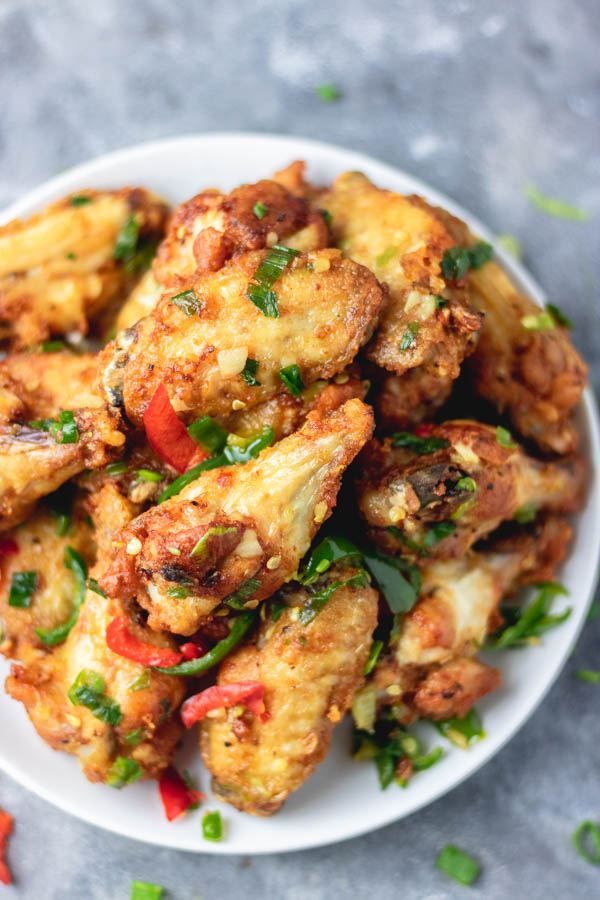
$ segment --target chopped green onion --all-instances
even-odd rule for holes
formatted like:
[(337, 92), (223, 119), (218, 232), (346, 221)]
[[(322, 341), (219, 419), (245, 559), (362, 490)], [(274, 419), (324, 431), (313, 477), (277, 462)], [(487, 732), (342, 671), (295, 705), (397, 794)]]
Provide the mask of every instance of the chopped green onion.
[[(146, 238), (140, 240), (133, 254), (124, 261), (124, 269), (128, 274), (135, 275), (140, 273), (148, 269), (155, 255), (158, 244), (157, 240), (150, 238)], [(114, 339), (110, 336), (109, 339)], [(116, 330), (114, 336), (116, 336)]]
[(70, 529), (72, 520), (69, 514), (64, 513), (58, 515), (57, 519), (56, 532), (57, 536), (62, 537), (66, 535)]
[(537, 516), (537, 509), (532, 503), (526, 503), (515, 511), (513, 519), (519, 524), (526, 524), (534, 521)]
[(309, 585), (315, 582), (321, 574), (328, 570), (333, 563), (340, 560), (348, 560), (356, 564), (360, 564), (361, 552), (350, 540), (342, 536), (331, 536), (324, 539), (311, 553), (307, 564), (299, 579), (302, 584)]
[(254, 215), (259, 219), (262, 219), (267, 214), (269, 210), (267, 206), (260, 201), (254, 205), (253, 210)]
[(208, 542), (211, 536), (219, 537), (229, 533), (237, 532), (238, 528), (234, 526), (229, 527), (223, 526), (215, 526), (208, 529), (206, 533), (199, 539), (190, 554), (190, 557), (200, 557), (204, 558), (208, 552)]
[(126, 735), (125, 740), (126, 743), (131, 746), (135, 746), (144, 740), (145, 736), (144, 728), (139, 727)]
[(440, 309), (446, 306), (448, 301), (443, 296), (437, 295), (432, 295), (436, 305), (436, 309)]
[(341, 95), (339, 89), (330, 83), (320, 85), (316, 89), (317, 93), (320, 99), (324, 102), (334, 102), (340, 99)]
[(511, 256), (518, 260), (522, 259), (522, 252), (519, 240), (515, 235), (509, 234), (501, 234), (497, 236), (497, 240)]
[(600, 671), (594, 670), (579, 669), (575, 672), (575, 676), (579, 679), (591, 683), (596, 684), (600, 683)]
[(75, 706), (82, 705), (89, 709), (96, 718), (112, 725), (117, 725), (123, 717), (119, 704), (104, 693), (105, 683), (102, 676), (90, 669), (82, 669), (69, 689), (67, 693), (70, 700)]
[(538, 330), (553, 329), (556, 327), (554, 319), (550, 313), (546, 312), (542, 312), (537, 314), (528, 315), (521, 318), (521, 326), (527, 330), (537, 331)]
[(151, 883), (139, 881), (133, 881), (131, 889), (130, 900), (159, 900), (163, 897), (164, 889), (162, 886)]
[(106, 467), (106, 473), (111, 476), (117, 476), (123, 474), (127, 472), (127, 464), (124, 460), (120, 460), (109, 464)]
[(341, 587), (366, 587), (368, 583), (366, 573), (361, 572), (343, 581), (335, 581), (312, 596), (305, 602), (299, 613), (298, 620), (302, 625), (309, 625), (325, 607), (332, 595)]
[(380, 786), (383, 791), (390, 785), (394, 778), (396, 764), (394, 758), (390, 755), (386, 753), (378, 753), (375, 760)]
[(388, 526), (386, 529), (393, 537), (402, 542), (407, 549), (413, 553), (422, 556), (429, 556), (428, 552), (415, 541), (409, 537), (400, 529), (394, 526)]
[(384, 596), (392, 613), (397, 614), (408, 612), (416, 604), (421, 587), (421, 576), (417, 567), (409, 563), (400, 556), (389, 556), (378, 550), (364, 550), (363, 555), (364, 563), (377, 583), (380, 590)]
[(30, 428), (38, 430), (42, 430), (48, 432), (53, 424), (55, 424), (55, 420), (46, 418), (47, 419), (42, 419), (32, 420), (28, 423)]
[(161, 473), (153, 471), (148, 469), (143, 468), (135, 471), (135, 475), (138, 480), (142, 480), (148, 482), (154, 482), (152, 483), (160, 482), (164, 477)]
[(399, 347), (400, 351), (404, 352), (412, 347), (416, 340), (419, 329), (419, 322), (415, 321), (408, 324), (402, 336)]
[(470, 268), (475, 269), (479, 269), (492, 258), (493, 253), (493, 249), (492, 245), (484, 241), (479, 241), (476, 244), (469, 248), (469, 260)]
[(575, 830), (572, 837), (575, 848), (581, 857), (589, 863), (597, 865), (600, 865), (600, 829), (597, 824), (589, 820), (584, 820)]
[(240, 375), (249, 386), (260, 386), (262, 383), (255, 378), (259, 365), (258, 361), (248, 358)]
[(497, 426), (496, 431), (496, 435), (497, 443), (502, 447), (506, 449), (517, 449), (518, 445), (514, 443), (512, 435), (508, 430), (501, 426)]
[(288, 264), (294, 256), (298, 255), (299, 251), (281, 245), (275, 244), (267, 253), (259, 265), (254, 275), (254, 283), (248, 285), (246, 295), (261, 311), (267, 317), (277, 318), (279, 313), (276, 293), (270, 289), (279, 278)]
[(202, 305), (194, 290), (190, 289), (174, 295), (170, 301), (189, 317), (198, 314), (202, 307)]
[(450, 518), (453, 521), (460, 520), (469, 510), (473, 508), (476, 503), (476, 497), (471, 497), (462, 503), (451, 513)]
[(52, 340), (48, 341), (42, 342), (41, 347), (42, 352), (47, 353), (52, 353), (59, 352), (65, 349), (65, 343), (61, 340)]
[(568, 595), (568, 591), (561, 585), (553, 582), (543, 582), (536, 585), (539, 591), (538, 597), (525, 609), (503, 608), (502, 612), (506, 614), (512, 614), (512, 622), (496, 633), (490, 641), (489, 646), (495, 649), (504, 649), (508, 647), (522, 646), (538, 639), (541, 634), (565, 621), (571, 613), (571, 607), (567, 607), (561, 614), (550, 614), (550, 608), (554, 597), (558, 595)]
[(119, 755), (109, 770), (106, 784), (120, 790), (122, 787), (132, 783), (139, 779), (144, 772), (137, 761)]
[(332, 216), (330, 212), (326, 209), (321, 209), (320, 211), (325, 222), (328, 228), (330, 229), (332, 225)]
[(92, 201), (92, 197), (85, 195), (73, 195), (70, 199), (71, 206), (76, 207), (88, 204)]
[(100, 587), (96, 579), (92, 577), (89, 580), (88, 585), (90, 589), (105, 599), (107, 596), (103, 590)]
[(588, 220), (589, 214), (583, 210), (540, 192), (533, 184), (530, 183), (524, 186), (524, 194), (530, 201), (534, 207), (547, 215), (571, 221), (583, 222)]
[(546, 309), (557, 324), (568, 329), (573, 329), (573, 324), (556, 305), (550, 303), (546, 303)]
[(299, 396), (304, 388), (304, 383), (299, 368), (295, 363), (281, 369), (279, 373), (279, 377), (289, 390), (293, 396)]
[(443, 438), (431, 437), (420, 437), (410, 432), (397, 432), (392, 435), (392, 446), (407, 448), (415, 452), (420, 455), (427, 455), (435, 452), (438, 450), (447, 448), (450, 444), (449, 440)]
[(177, 665), (169, 667), (158, 667), (157, 670), (165, 674), (190, 676), (202, 674), (221, 661), (242, 638), (246, 633), (255, 620), (257, 615), (255, 611), (246, 611), (237, 616), (234, 621), (228, 636), (219, 642), (203, 656), (197, 659), (187, 660)]
[(185, 599), (190, 596), (190, 591), (185, 586), (179, 585), (170, 586), (166, 591), (167, 596), (178, 599)]
[(379, 267), (384, 267), (393, 257), (398, 251), (398, 247), (394, 246), (390, 246), (375, 258), (376, 266)]
[(286, 603), (282, 600), (277, 598), (271, 602), (269, 612), (272, 620), (275, 624), (278, 621), (282, 614), (288, 607)]
[(443, 757), (444, 753), (443, 749), (438, 746), (427, 754), (416, 754), (411, 757), (412, 766), (414, 771), (423, 771), (428, 769), (438, 762)]
[(223, 601), (231, 608), (241, 610), (245, 608), (245, 602), (253, 596), (261, 585), (261, 579), (249, 578), (242, 583), (238, 589)]
[(113, 256), (114, 260), (119, 260), (126, 261), (131, 259), (135, 252), (139, 236), (140, 226), (136, 218), (132, 215), (127, 220), (123, 226), (117, 238)]
[(220, 453), (225, 446), (227, 439), (227, 431), (213, 419), (207, 415), (191, 423), (187, 430), (190, 436), (197, 443), (201, 445), (212, 453)]
[(436, 866), (456, 881), (464, 885), (471, 885), (478, 876), (480, 872), (480, 865), (471, 857), (455, 846), (448, 843), (442, 850), (437, 859)]
[(428, 530), (423, 539), (423, 546), (426, 548), (430, 548), (442, 540), (454, 533), (456, 529), (456, 525), (452, 522), (448, 521), (442, 521), (437, 523), (436, 523)]
[(258, 307), (265, 317), (274, 318), (279, 318), (279, 312), (276, 292), (257, 285), (250, 284), (247, 290), (246, 296)]
[(477, 485), (475, 481), (472, 477), (468, 476), (461, 477), (456, 483), (454, 487), (458, 490), (465, 490), (469, 492), (477, 492)]
[(441, 720), (434, 723), (438, 731), (444, 736), (462, 749), (466, 749), (471, 745), (483, 739), (485, 735), (481, 719), (475, 708), (471, 708), (467, 714), (463, 717), (455, 717), (445, 720)]
[(128, 683), (127, 687), (128, 691), (132, 692), (136, 692), (147, 689), (150, 685), (150, 680), (149, 673), (146, 669), (142, 673), (130, 682)]
[(8, 605), (12, 607), (27, 608), (31, 605), (32, 597), (38, 585), (38, 575), (37, 571), (23, 571), (12, 573), (11, 585), (9, 594)]
[(470, 268), (474, 269), (478, 269), (491, 259), (493, 252), (492, 246), (488, 243), (484, 241), (480, 241), (469, 248), (456, 246), (445, 251), (441, 264), (441, 271), (444, 278), (452, 280), (458, 280), (465, 276)]
[(36, 634), (46, 646), (53, 646), (65, 640), (76, 623), (78, 618), (81, 605), (84, 601), (87, 588), (87, 566), (83, 558), (75, 548), (67, 546), (64, 551), (63, 560), (64, 566), (73, 574), (77, 587), (77, 591), (74, 599), (72, 612), (65, 622), (50, 630), (36, 629)]
[(377, 640), (372, 643), (368, 657), (363, 670), (365, 676), (371, 673), (371, 672), (375, 667), (385, 643), (381, 640)]
[(76, 443), (79, 437), (78, 429), (74, 419), (74, 415), (72, 411), (66, 410), (59, 413), (58, 420), (52, 423), (50, 430), (57, 444), (65, 444)]
[(213, 842), (218, 842), (222, 840), (223, 836), (223, 825), (220, 812), (218, 811), (209, 811), (203, 816), (202, 823), (202, 831), (204, 839)]

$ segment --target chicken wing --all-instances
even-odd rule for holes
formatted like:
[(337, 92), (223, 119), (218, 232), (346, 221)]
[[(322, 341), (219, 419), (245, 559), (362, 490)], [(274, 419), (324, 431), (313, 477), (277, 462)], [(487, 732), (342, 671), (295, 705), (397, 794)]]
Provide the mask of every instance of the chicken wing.
[[(140, 665), (112, 652), (106, 644), (106, 627), (113, 618), (125, 614), (121, 601), (105, 598), (89, 588), (75, 625), (65, 642), (42, 659), (25, 666), (13, 665), (5, 689), (15, 699), (21, 701), (40, 736), (55, 749), (76, 755), (87, 779), (119, 786), (138, 777), (156, 777), (169, 763), (182, 729), (173, 712), (178, 709), (185, 691), (183, 680)], [(116, 486), (108, 484), (96, 497), (94, 519), (101, 534), (101, 549), (106, 540), (106, 530), (123, 525), (136, 512), (131, 504), (119, 495)], [(98, 716), (83, 703), (75, 705), (69, 696), (69, 691), (81, 676), (101, 697), (100, 703), (111, 711), (108, 717)], [(169, 637), (151, 631), (135, 620), (129, 627), (132, 633), (145, 642), (159, 646), (176, 646)], [(97, 576), (102, 566), (101, 559), (90, 575)]]
[(166, 206), (151, 194), (140, 188), (127, 188), (117, 191), (86, 191), (63, 199), (25, 221), (15, 220), (0, 228), (0, 339), (14, 349), (35, 345), (51, 336), (73, 332), (86, 333), (89, 320), (130, 289), (137, 271), (136, 249), (155, 243), (163, 231), (166, 215)]
[[(68, 530), (57, 534), (57, 525), (61, 521), (48, 508), (39, 507), (28, 521), (2, 538), (0, 561), (1, 570), (0, 591), (0, 622), (3, 626), (3, 633), (0, 637), (0, 651), (8, 658), (24, 662), (33, 661), (49, 650), (37, 633), (38, 629), (48, 632), (56, 628), (69, 618), (79, 586), (70, 564), (68, 547), (80, 554), (87, 566), (96, 558), (91, 531), (80, 504), (74, 507)], [(29, 605), (17, 606), (9, 602), (13, 580), (18, 584), (22, 573), (34, 573), (35, 582), (31, 596), (25, 600)]]
[[(562, 460), (556, 463), (540, 461), (526, 455), (505, 430), (475, 422), (455, 420), (431, 428), (426, 439), (402, 432), (394, 438), (370, 442), (361, 457), (362, 473), (358, 484), (359, 508), (369, 527), (369, 536), (385, 550), (394, 553), (417, 553), (439, 558), (459, 558), (474, 544), (502, 523), (524, 512), (533, 517), (538, 509), (564, 514), (577, 511), (582, 501), (586, 466), (580, 458)], [(435, 448), (426, 441), (437, 441)]]
[(136, 599), (149, 613), (149, 626), (182, 634), (192, 634), (203, 619), (221, 602), (240, 589), (253, 606), (273, 593), (295, 572), (314, 535), (335, 504), (342, 474), (373, 431), (373, 418), (370, 409), (355, 398), (329, 414), (311, 413), (301, 429), (242, 466), (208, 471), (173, 498), (147, 511), (116, 535), (112, 565), (100, 581), (108, 595)]
[(373, 397), (372, 402), (376, 411), (378, 425), (385, 431), (411, 429), (424, 422), (429, 421), (448, 399), (454, 386), (454, 380), (449, 376), (443, 377), (433, 372), (424, 371), (419, 367), (408, 371), (402, 375), (389, 375), (377, 380), (373, 387)]
[(476, 308), (486, 314), (477, 351), (470, 363), (475, 391), (495, 406), (499, 413), (509, 416), (517, 431), (525, 438), (534, 442), (546, 453), (567, 454), (577, 449), (578, 436), (572, 417), (586, 383), (587, 367), (571, 343), (567, 330), (548, 312), (543, 313), (529, 298), (517, 292), (507, 275), (492, 261), (469, 275), (470, 294)]
[(376, 188), (362, 173), (349, 172), (336, 179), (332, 190), (321, 195), (320, 201), (332, 217), (331, 228), (335, 243), (349, 257), (372, 270), (389, 287), (390, 303), (375, 336), (365, 351), (367, 358), (381, 367), (400, 375), (418, 366), (429, 378), (454, 379), (458, 376), (463, 358), (473, 351), (482, 317), (470, 307), (466, 293), (459, 286), (449, 286), (441, 275), (440, 264), (446, 251), (457, 243), (423, 200)]
[[(287, 606), (276, 620), (267, 616), (254, 641), (231, 654), (221, 666), (217, 684), (249, 680), (261, 682), (265, 687), (265, 704), (270, 717), (264, 724), (248, 712), (237, 718), (229, 711), (203, 721), (201, 733), (201, 746), (205, 766), (213, 774), (213, 791), (240, 810), (256, 815), (269, 815), (275, 812), (292, 792), (298, 789), (326, 756), (334, 727), (351, 705), (354, 692), (363, 681), (363, 672), (377, 620), (378, 594), (370, 587), (341, 586), (334, 592), (321, 612), (308, 624), (301, 624), (300, 611), (312, 596), (306, 588), (294, 584), (282, 591), (281, 596)], [(320, 590), (357, 574), (356, 570), (337, 567), (330, 570), (313, 589)]]
[[(70, 478), (83, 470), (104, 466), (118, 455), (125, 443), (118, 414), (99, 408), (103, 401), (93, 386), (97, 375), (97, 362), (92, 356), (63, 353), (35, 354), (12, 354), (0, 364), (0, 531), (12, 527), (24, 519), (39, 498), (54, 491)], [(62, 423), (61, 415), (68, 420)]]
[[(278, 307), (278, 317), (265, 315), (246, 295), (266, 252), (260, 251), (241, 256), (216, 273), (204, 275), (189, 285), (195, 299), (195, 313), (178, 308), (176, 294), (164, 294), (156, 309), (131, 330), (122, 333), (104, 350), (104, 389), (110, 404), (124, 404), (128, 419), (138, 427), (142, 425), (143, 414), (157, 386), (163, 383), (178, 414), (187, 422), (200, 415), (225, 416), (233, 410), (256, 405), (287, 389), (279, 376), (283, 368), (297, 366), (305, 386), (342, 371), (372, 334), (384, 301), (384, 293), (371, 273), (332, 249), (297, 256), (273, 285)], [(248, 384), (242, 373), (248, 359), (255, 361), (258, 385)]]

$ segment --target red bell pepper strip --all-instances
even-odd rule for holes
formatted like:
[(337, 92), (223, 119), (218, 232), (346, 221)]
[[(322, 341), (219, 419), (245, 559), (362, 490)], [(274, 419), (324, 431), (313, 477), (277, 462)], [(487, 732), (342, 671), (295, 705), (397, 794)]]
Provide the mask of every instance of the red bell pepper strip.
[(161, 383), (155, 391), (144, 413), (143, 419), (147, 437), (150, 444), (157, 454), (181, 474), (192, 464), (196, 464), (207, 458), (208, 454), (200, 448), (190, 436), (185, 426), (176, 415), (164, 384)]
[(12, 832), (13, 820), (12, 816), (0, 809), (0, 882), (8, 886), (11, 882), (11, 874), (4, 860), (4, 855), (6, 842), (8, 835)]
[(265, 689), (263, 683), (251, 681), (212, 686), (186, 700), (181, 708), (181, 715), (184, 725), (188, 728), (198, 721), (202, 719), (212, 710), (232, 707), (241, 703), (257, 716), (261, 722), (266, 722), (270, 715), (266, 712), (263, 698)]
[(159, 791), (167, 819), (171, 821), (185, 813), (191, 807), (206, 798), (202, 793), (189, 787), (174, 766), (169, 766), (163, 773), (159, 782)]
[(146, 666), (169, 666), (176, 665), (181, 662), (183, 658), (182, 653), (168, 648), (160, 647), (145, 643), (129, 632), (128, 627), (128, 620), (126, 616), (119, 616), (111, 621), (106, 630), (106, 641), (108, 646), (114, 653)]
[(12, 554), (16, 554), (20, 551), (18, 545), (14, 539), (6, 537), (0, 537), (0, 556), (3, 556)]

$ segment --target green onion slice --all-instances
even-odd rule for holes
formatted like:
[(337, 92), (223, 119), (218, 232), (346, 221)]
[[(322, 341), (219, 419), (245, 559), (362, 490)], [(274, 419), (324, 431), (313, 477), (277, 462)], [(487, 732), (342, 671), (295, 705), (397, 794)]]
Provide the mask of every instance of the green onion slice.
[(259, 201), (253, 206), (253, 213), (258, 219), (262, 219), (268, 213), (269, 209), (265, 204)]
[(68, 691), (68, 697), (75, 706), (82, 705), (89, 709), (96, 718), (112, 725), (117, 725), (123, 717), (119, 704), (104, 693), (105, 683), (101, 675), (90, 669), (82, 669)]
[(597, 824), (589, 820), (585, 820), (577, 826), (573, 834), (573, 842), (578, 854), (589, 863), (600, 865), (600, 829)]
[(136, 881), (132, 881), (130, 900), (159, 900), (163, 897), (164, 889), (162, 886), (148, 882)]
[(260, 386), (262, 383), (255, 378), (259, 365), (258, 361), (248, 358), (240, 375), (249, 386)]
[(137, 761), (119, 755), (109, 770), (106, 784), (115, 788), (119, 789), (139, 779), (144, 772)]
[(38, 575), (37, 571), (23, 571), (12, 573), (11, 585), (9, 594), (8, 605), (12, 607), (27, 608), (31, 605), (32, 598), (38, 584)]
[(379, 267), (384, 267), (393, 257), (398, 251), (398, 247), (394, 246), (390, 246), (375, 258), (376, 265)]
[(76, 207), (88, 204), (88, 203), (92, 202), (92, 197), (85, 195), (73, 195), (70, 199), (71, 206)]
[(371, 673), (375, 667), (384, 645), (383, 640), (377, 640), (372, 643), (368, 657), (363, 670), (365, 676)]
[(279, 377), (289, 390), (293, 396), (299, 396), (304, 388), (304, 384), (299, 367), (295, 363), (281, 369), (279, 373)]
[(600, 683), (600, 671), (594, 670), (580, 669), (575, 672), (575, 676), (579, 679), (586, 682), (596, 684)]
[(392, 613), (397, 614), (408, 612), (417, 602), (421, 586), (421, 577), (418, 568), (398, 556), (389, 556), (378, 550), (363, 550), (363, 557), (365, 565), (377, 583), (380, 590), (384, 596)]
[(106, 466), (106, 473), (111, 476), (117, 476), (123, 474), (127, 472), (127, 463), (123, 460), (120, 460), (110, 463)]
[(202, 305), (194, 290), (190, 289), (177, 294), (171, 298), (171, 302), (189, 317), (198, 314), (202, 307)]
[(267, 317), (278, 318), (279, 312), (276, 293), (271, 289), (293, 257), (298, 255), (299, 251), (281, 245), (275, 244), (267, 253), (259, 265), (254, 275), (254, 282), (248, 285), (246, 295), (261, 311)]
[(234, 526), (229, 527), (223, 526), (215, 526), (208, 529), (206, 533), (199, 539), (190, 554), (191, 557), (199, 557), (204, 558), (208, 552), (208, 542), (211, 536), (219, 537), (229, 533), (237, 532), (238, 528)]
[(219, 811), (209, 811), (203, 816), (202, 823), (202, 831), (204, 839), (209, 841), (218, 842), (222, 840), (223, 836), (223, 825), (221, 815)]
[(442, 438), (432, 437), (421, 437), (409, 432), (397, 432), (392, 435), (392, 446), (410, 449), (420, 455), (427, 455), (435, 452), (438, 450), (447, 448), (450, 444), (449, 440)]
[(436, 523), (428, 530), (423, 539), (423, 546), (426, 548), (431, 548), (439, 542), (454, 533), (456, 529), (454, 522), (446, 521), (443, 521)]
[(573, 329), (573, 324), (556, 305), (547, 302), (546, 308), (557, 324), (568, 329)]
[(473, 708), (463, 717), (453, 717), (449, 719), (435, 722), (435, 726), (442, 735), (463, 749), (483, 739), (485, 735), (481, 719), (475, 708)]
[(74, 415), (72, 411), (66, 410), (59, 413), (58, 420), (53, 422), (49, 428), (57, 444), (68, 444), (77, 442), (79, 437), (78, 429), (74, 419)]
[(243, 610), (245, 607), (245, 602), (254, 595), (261, 585), (261, 579), (249, 578), (242, 583), (238, 589), (223, 601), (227, 605), (232, 609)]
[(400, 351), (404, 352), (412, 347), (416, 340), (419, 329), (419, 322), (415, 321), (408, 324), (402, 336), (399, 347)]
[(138, 480), (143, 480), (143, 481), (156, 483), (161, 481), (164, 477), (161, 473), (153, 471), (148, 469), (143, 468), (135, 471), (135, 475)]
[(535, 585), (539, 592), (537, 598), (528, 606), (524, 609), (516, 609), (512, 607), (503, 607), (502, 611), (506, 619), (512, 619), (506, 626), (495, 634), (487, 645), (495, 649), (523, 646), (537, 638), (546, 631), (557, 626), (566, 620), (571, 612), (571, 607), (567, 607), (561, 614), (551, 614), (550, 610), (554, 597), (561, 595), (568, 595), (568, 591), (561, 585), (554, 582), (542, 582)]
[(114, 259), (125, 261), (130, 260), (134, 254), (136, 249), (139, 235), (140, 227), (136, 218), (132, 215), (126, 221), (118, 235), (113, 255)]
[(305, 603), (300, 611), (298, 619), (302, 625), (309, 625), (325, 607), (333, 594), (341, 587), (366, 587), (368, 583), (366, 573), (361, 572), (345, 580), (339, 581), (335, 581), (312, 596)]
[(328, 536), (311, 552), (306, 567), (298, 579), (302, 584), (309, 585), (315, 582), (321, 574), (328, 570), (333, 563), (340, 560), (347, 560), (355, 564), (361, 564), (361, 551), (348, 539), (342, 536)]
[(448, 843), (442, 850), (439, 855), (436, 862), (436, 866), (456, 881), (464, 885), (471, 885), (480, 873), (480, 865), (470, 856), (455, 846)]
[(513, 438), (511, 434), (508, 430), (501, 426), (497, 426), (496, 431), (496, 437), (498, 444), (502, 447), (506, 449), (517, 449), (518, 445), (514, 443)]
[(530, 183), (524, 186), (524, 194), (530, 201), (535, 208), (548, 215), (570, 221), (583, 222), (588, 220), (589, 214), (585, 211), (539, 191), (533, 184)]

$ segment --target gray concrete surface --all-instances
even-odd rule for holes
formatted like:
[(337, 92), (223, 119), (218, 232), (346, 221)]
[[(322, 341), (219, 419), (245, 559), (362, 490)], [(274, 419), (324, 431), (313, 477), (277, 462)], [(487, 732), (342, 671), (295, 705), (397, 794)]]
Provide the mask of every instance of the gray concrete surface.
[[(519, 235), (526, 263), (551, 296), (576, 321), (575, 339), (589, 360), (596, 389), (600, 380), (598, 255), (600, 211), (599, 154), (600, 75), (598, 50), (600, 10), (595, 0), (504, 0), (422, 0), (418, 3), (363, 0), (269, 2), (128, 0), (0, 0), (0, 202), (2, 206), (59, 170), (112, 149), (159, 137), (212, 130), (242, 129), (307, 135), (362, 150), (414, 173), (456, 198), (497, 231)], [(588, 624), (572, 659), (543, 705), (515, 739), (475, 777), (421, 813), (363, 838), (315, 851), (253, 859), (197, 857), (149, 847), (115, 837), (67, 817), (0, 775), (0, 804), (14, 814), (17, 825), (7, 853), (16, 883), (1, 896), (50, 900), (120, 900), (128, 897), (131, 878), (165, 884), (169, 900), (252, 898), (331, 900), (375, 896), (379, 900), (438, 900), (442, 898), (600, 898), (600, 870), (583, 862), (571, 848), (570, 833), (582, 818), (600, 819), (599, 688), (574, 679), (575, 668), (599, 668), (600, 618)], [(484, 869), (476, 888), (460, 888), (435, 870), (434, 861), (440, 846), (450, 840), (476, 855)], [(573, 224), (546, 217), (531, 207), (521, 190), (527, 180), (590, 211), (589, 223)], [(327, 106), (315, 97), (315, 85), (333, 81), (344, 94), (339, 103)]]

